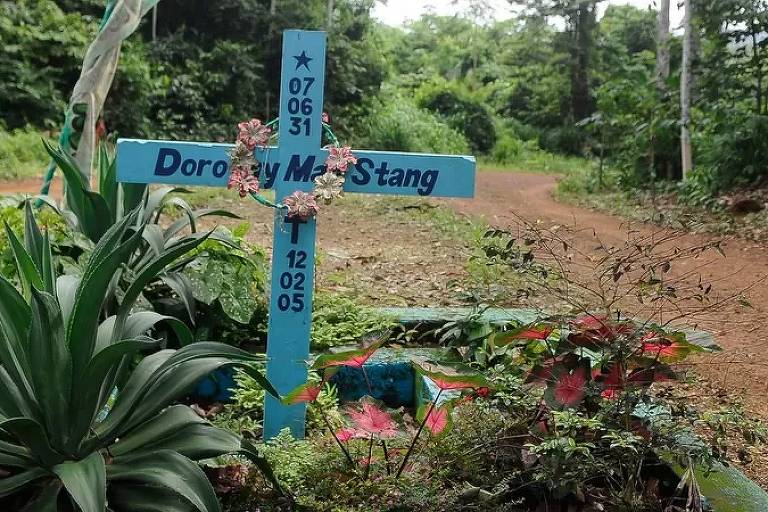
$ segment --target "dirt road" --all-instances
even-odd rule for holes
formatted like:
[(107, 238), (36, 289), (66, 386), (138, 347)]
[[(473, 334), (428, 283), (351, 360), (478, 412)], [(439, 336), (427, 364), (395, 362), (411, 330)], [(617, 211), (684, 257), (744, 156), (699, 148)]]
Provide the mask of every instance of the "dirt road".
[[(349, 219), (332, 208), (325, 216), (320, 228), (319, 246), (331, 254), (375, 252), (380, 261), (365, 268), (365, 272), (382, 274), (371, 281), (381, 288), (379, 298), (386, 292), (403, 298), (403, 304), (427, 304), (435, 301), (434, 296), (425, 293), (424, 277), (430, 273), (424, 270), (437, 262), (445, 275), (460, 270), (462, 255), (433, 244), (429, 233), (414, 225), (407, 229), (419, 229), (418, 236), (403, 236), (403, 229), (369, 217)], [(721, 354), (696, 359), (696, 370), (715, 385), (727, 388), (730, 396), (743, 396), (749, 409), (768, 418), (768, 330), (763, 324), (768, 315), (768, 281), (757, 285), (747, 295), (753, 310), (734, 305), (698, 318), (697, 327), (712, 332), (725, 351)], [(540, 220), (594, 232), (607, 244), (619, 244), (626, 240), (627, 223), (621, 218), (555, 201), (551, 195), (557, 179), (548, 175), (485, 171), (478, 174), (476, 197), (472, 200), (446, 200), (446, 204), (465, 214), (483, 217), (491, 224), (506, 227), (515, 222), (516, 215), (531, 221)], [(722, 295), (734, 294), (768, 275), (768, 248), (751, 243), (732, 239), (724, 244), (726, 259), (713, 254), (695, 262), (705, 281), (714, 282), (716, 290)], [(260, 225), (254, 230), (262, 235), (255, 241), (268, 248), (271, 242), (269, 214), (235, 202), (231, 205)], [(39, 190), (39, 180), (0, 183), (0, 194), (20, 192), (35, 193)], [(685, 247), (700, 244), (708, 239), (703, 235), (683, 235), (679, 243)], [(428, 286), (438, 295), (445, 295), (443, 282)], [(594, 247), (594, 240), (585, 235), (583, 250)], [(650, 233), (655, 227), (635, 224), (636, 229)], [(399, 276), (397, 287), (381, 276)], [(61, 197), (61, 184), (56, 181), (52, 194)], [(688, 272), (691, 268), (673, 268), (671, 272)], [(414, 267), (405, 273), (403, 261)], [(430, 279), (438, 281), (445, 276), (434, 275)], [(357, 288), (347, 283), (343, 285), (353, 291)], [(332, 267), (320, 275), (331, 273)], [(454, 255), (448, 262), (446, 254)], [(347, 233), (340, 239), (338, 232)], [(415, 277), (405, 279), (412, 273)]]
[[(753, 307), (749, 309), (735, 304), (715, 312), (708, 313), (698, 318), (698, 327), (714, 334), (717, 341), (724, 349), (721, 355), (698, 358), (696, 366), (697, 371), (714, 383), (721, 385), (737, 396), (742, 395), (748, 407), (764, 416), (768, 416), (768, 402), (765, 398), (768, 391), (768, 331), (763, 324), (768, 317), (768, 281), (760, 283), (745, 294)], [(457, 210), (470, 215), (483, 217), (494, 226), (506, 227), (515, 223), (516, 216), (532, 221), (540, 220), (594, 232), (605, 244), (619, 244), (626, 240), (627, 224), (625, 219), (555, 201), (551, 195), (557, 179), (548, 175), (504, 172), (481, 172), (478, 176), (476, 197), (472, 200), (456, 200), (447, 202)], [(723, 245), (726, 255), (725, 259), (714, 253), (695, 262), (705, 281), (712, 282), (721, 295), (733, 294), (768, 276), (768, 248), (740, 240), (730, 239)], [(679, 242), (682, 247), (693, 246), (709, 240), (705, 235), (683, 235)], [(640, 224), (632, 227), (648, 234), (657, 228)], [(594, 239), (585, 235), (583, 250), (594, 248)], [(673, 268), (671, 272), (688, 272), (690, 268)]]

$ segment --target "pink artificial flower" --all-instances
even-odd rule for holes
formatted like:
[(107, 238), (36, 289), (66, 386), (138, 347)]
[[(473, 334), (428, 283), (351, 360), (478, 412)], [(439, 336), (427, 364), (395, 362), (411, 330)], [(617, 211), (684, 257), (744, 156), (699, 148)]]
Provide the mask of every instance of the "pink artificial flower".
[(349, 146), (344, 146), (342, 147), (331, 147), (329, 150), (329, 155), (327, 158), (325, 163), (329, 171), (337, 171), (342, 173), (346, 173), (350, 164), (357, 164), (357, 158), (353, 155)]
[(258, 146), (265, 146), (268, 144), (271, 134), (271, 129), (265, 125), (258, 119), (252, 119), (249, 121), (238, 123), (238, 129), (239, 131), (237, 140), (242, 142), (248, 149), (252, 151)]
[(295, 191), (294, 193), (284, 199), (283, 203), (288, 209), (288, 217), (291, 218), (297, 217), (305, 221), (315, 216), (319, 212), (319, 207), (313, 194), (299, 191)]
[(382, 439), (395, 437), (398, 432), (397, 426), (389, 414), (372, 403), (367, 402), (363, 402), (360, 410), (353, 410), (349, 411), (349, 416), (355, 425), (358, 432), (364, 432), (370, 435), (375, 435)]
[(241, 199), (251, 193), (257, 193), (259, 190), (259, 183), (258, 178), (251, 173), (249, 167), (236, 166), (231, 169), (228, 185), (228, 189), (237, 189)]

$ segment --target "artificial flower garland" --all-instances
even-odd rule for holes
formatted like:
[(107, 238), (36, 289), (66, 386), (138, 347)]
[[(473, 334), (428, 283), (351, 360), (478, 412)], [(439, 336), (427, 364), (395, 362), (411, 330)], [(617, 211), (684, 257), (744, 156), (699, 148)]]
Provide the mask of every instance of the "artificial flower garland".
[(230, 152), (230, 171), (228, 188), (237, 190), (241, 198), (250, 195), (262, 204), (277, 208), (286, 209), (288, 218), (296, 218), (305, 221), (317, 215), (320, 209), (319, 201), (326, 205), (343, 196), (343, 188), (349, 166), (357, 164), (357, 159), (349, 146), (342, 146), (331, 130), (327, 114), (323, 113), (322, 123), (323, 131), (332, 142), (327, 148), (330, 152), (325, 162), (326, 172), (314, 180), (315, 186), (313, 192), (296, 191), (283, 199), (281, 203), (272, 203), (259, 194), (260, 186), (258, 175), (258, 164), (255, 154), (257, 148), (265, 149), (274, 134), (273, 127), (278, 123), (277, 119), (263, 125), (260, 119), (253, 119), (238, 124), (238, 134), (235, 146)]

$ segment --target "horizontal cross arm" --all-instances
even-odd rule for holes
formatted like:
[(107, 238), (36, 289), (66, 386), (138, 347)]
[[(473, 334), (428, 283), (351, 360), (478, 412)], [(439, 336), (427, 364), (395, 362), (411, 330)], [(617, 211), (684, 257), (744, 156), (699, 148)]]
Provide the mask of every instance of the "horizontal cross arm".
[[(433, 197), (472, 197), (474, 192), (476, 165), (474, 157), (354, 150), (359, 162), (349, 167), (344, 192)], [(198, 186), (226, 187), (228, 178), (228, 154), (231, 144), (153, 141), (120, 139), (117, 148), (118, 180), (122, 182), (143, 183), (161, 183)], [(324, 163), (328, 152), (324, 149), (308, 154), (282, 155), (278, 148), (272, 147), (256, 151), (256, 159), (261, 162), (260, 177), (262, 188), (271, 190), (279, 179), (289, 189), (293, 183), (296, 189), (308, 190), (312, 188), (312, 181), (325, 171)]]

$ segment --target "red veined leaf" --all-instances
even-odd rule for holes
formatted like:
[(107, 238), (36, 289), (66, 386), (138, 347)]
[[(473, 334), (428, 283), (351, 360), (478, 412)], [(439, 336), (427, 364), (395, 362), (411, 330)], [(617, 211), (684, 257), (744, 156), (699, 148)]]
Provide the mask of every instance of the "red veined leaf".
[(654, 363), (654, 361), (647, 358), (640, 358), (650, 364), (634, 369), (627, 378), (627, 382), (643, 386), (648, 386), (655, 382), (662, 382), (676, 380), (677, 377), (674, 371), (667, 365), (659, 363)]
[(506, 345), (518, 341), (522, 341), (545, 340), (550, 336), (555, 329), (554, 325), (544, 323), (542, 324), (533, 324), (525, 326), (509, 331), (499, 333), (493, 336), (493, 342), (498, 346)]
[(683, 360), (693, 352), (697, 352), (702, 350), (699, 346), (689, 343), (686, 339), (686, 335), (681, 332), (676, 332), (667, 335), (651, 331), (645, 334), (641, 339), (641, 351), (643, 355), (664, 362), (678, 362)]
[(303, 403), (314, 402), (317, 398), (322, 390), (323, 384), (313, 385), (308, 382), (297, 387), (284, 397), (282, 398), (281, 402), (285, 405), (293, 405)]
[(311, 368), (316, 370), (323, 369), (327, 369), (333, 367), (345, 366), (357, 368), (361, 368), (379, 348), (381, 348), (387, 340), (387, 337), (383, 337), (365, 348), (361, 349), (331, 354), (326, 354), (318, 357), (314, 362)]
[[(453, 424), (452, 417), (452, 413), (456, 400), (443, 403), (439, 406), (431, 403), (420, 406), (417, 411), (416, 418), (419, 423), (424, 422), (424, 426), (434, 435), (439, 435), (448, 432)], [(462, 403), (460, 400), (458, 403)]]
[(621, 335), (628, 335), (635, 331), (635, 327), (632, 323), (627, 321), (619, 322), (613, 322), (604, 316), (594, 315), (584, 315), (571, 322), (569, 327), (571, 331), (568, 337), (569, 341), (577, 346), (590, 347), (608, 345)]
[(412, 363), (419, 373), (429, 378), (441, 391), (467, 389), (471, 389), (490, 388), (490, 384), (484, 376), (480, 374), (459, 373), (450, 368), (430, 364), (428, 369), (425, 364), (421, 364), (414, 361)]
[(608, 400), (613, 400), (618, 399), (621, 394), (621, 390), (617, 389), (606, 389), (601, 392), (601, 397)]
[(366, 433), (357, 430), (349, 427), (344, 427), (337, 431), (335, 435), (339, 441), (343, 442), (347, 442), (353, 439), (357, 439), (369, 437)]
[(552, 372), (552, 379), (548, 382), (548, 386), (545, 395), (545, 399), (550, 407), (557, 409), (577, 406), (584, 398), (586, 390), (586, 385), (590, 376), (589, 363), (587, 359), (586, 364), (580, 365), (572, 371), (568, 371), (563, 365), (555, 366)]
[[(626, 373), (623, 365), (621, 361), (612, 361), (609, 365), (607, 373), (605, 365), (602, 372), (594, 378), (594, 379), (602, 385), (604, 392), (609, 391), (619, 391), (625, 389)], [(613, 393), (608, 393), (605, 397), (609, 395), (613, 397)]]
[(354, 430), (366, 433), (368, 436), (373, 435), (383, 439), (395, 437), (399, 432), (397, 425), (389, 413), (371, 400), (363, 399), (358, 406), (350, 408), (347, 413), (354, 426)]

